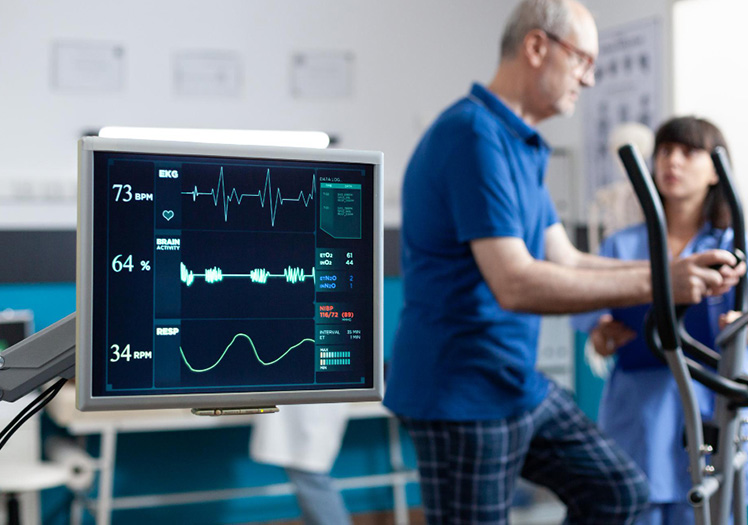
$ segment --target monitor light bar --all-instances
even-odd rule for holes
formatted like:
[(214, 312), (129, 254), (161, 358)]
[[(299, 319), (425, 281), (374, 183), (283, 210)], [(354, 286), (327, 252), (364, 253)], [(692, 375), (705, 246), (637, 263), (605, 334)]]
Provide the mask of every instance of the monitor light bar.
[(185, 142), (214, 143), (238, 145), (296, 147), (322, 149), (326, 148), (330, 143), (330, 138), (325, 132), (315, 131), (248, 130), (169, 128), (123, 127), (107, 126), (100, 129), (99, 136), (112, 138), (156, 140)]

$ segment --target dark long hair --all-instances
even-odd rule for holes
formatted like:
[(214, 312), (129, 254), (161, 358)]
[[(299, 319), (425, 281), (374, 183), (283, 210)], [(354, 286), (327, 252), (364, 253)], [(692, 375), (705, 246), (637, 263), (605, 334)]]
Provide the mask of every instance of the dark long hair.
[[(662, 124), (656, 132), (654, 152), (655, 157), (662, 144), (671, 143), (681, 144), (694, 149), (703, 149), (710, 153), (716, 146), (724, 146), (729, 160), (729, 151), (723, 134), (715, 125), (708, 120), (691, 116), (686, 116), (671, 119)], [(730, 211), (720, 182), (710, 187), (704, 201), (702, 211), (702, 217), (704, 221), (710, 221), (713, 227), (724, 229), (730, 225)]]

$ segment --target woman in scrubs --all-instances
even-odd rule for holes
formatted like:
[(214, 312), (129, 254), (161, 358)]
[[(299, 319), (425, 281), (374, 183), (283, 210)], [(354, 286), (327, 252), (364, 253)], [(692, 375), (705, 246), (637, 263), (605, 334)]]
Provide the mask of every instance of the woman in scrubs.
[[(640, 525), (682, 525), (694, 522), (693, 511), (685, 498), (692, 484), (688, 471), (688, 457), (683, 445), (684, 416), (676, 384), (667, 366), (650, 351), (643, 337), (642, 324), (650, 304), (580, 315), (574, 319), (575, 327), (587, 333), (596, 352), (603, 356), (616, 355), (615, 366), (605, 385), (599, 411), (599, 426), (635, 460), (649, 478), (651, 507), (636, 523)], [(712, 248), (733, 249), (733, 232), (729, 225), (729, 212), (709, 153), (717, 146), (726, 147), (724, 136), (716, 126), (706, 120), (692, 117), (679, 117), (665, 122), (656, 132), (654, 154), (654, 180), (662, 200), (666, 218), (668, 247), (671, 257), (683, 257)], [(714, 340), (720, 329), (720, 320), (734, 303), (732, 291), (725, 295), (707, 298), (687, 311), (684, 322), (690, 334), (707, 346), (714, 347)], [(601, 246), (601, 255), (631, 260), (649, 259), (646, 225), (640, 224), (613, 233)], [(704, 420), (711, 420), (714, 405), (712, 392), (696, 382), (695, 387)]]

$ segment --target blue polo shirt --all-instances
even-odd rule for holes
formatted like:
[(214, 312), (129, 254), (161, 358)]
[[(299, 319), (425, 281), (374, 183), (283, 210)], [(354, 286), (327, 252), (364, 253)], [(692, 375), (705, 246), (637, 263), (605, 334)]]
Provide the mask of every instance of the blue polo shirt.
[(544, 259), (544, 231), (559, 220), (543, 180), (551, 150), (540, 136), (487, 89), (475, 84), (468, 95), (446, 110), (427, 131), (415, 151), (406, 172), (403, 185), (402, 264), (405, 302), (394, 343), (384, 404), (398, 415), (427, 420), (478, 420), (506, 418), (537, 406), (547, 393), (547, 381), (535, 368), (540, 316), (502, 310), (480, 273), (470, 250), (471, 240), (490, 237), (516, 237), (522, 239), (535, 259)]

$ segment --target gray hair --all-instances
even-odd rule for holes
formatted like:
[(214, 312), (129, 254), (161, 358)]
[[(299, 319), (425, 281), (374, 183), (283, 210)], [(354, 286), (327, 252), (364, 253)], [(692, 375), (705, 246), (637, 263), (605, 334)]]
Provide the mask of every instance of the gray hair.
[(502, 58), (514, 56), (518, 51), (527, 33), (534, 29), (538, 29), (564, 37), (570, 32), (573, 23), (572, 14), (566, 0), (523, 0), (514, 10), (506, 24), (501, 42), (500, 52)]

